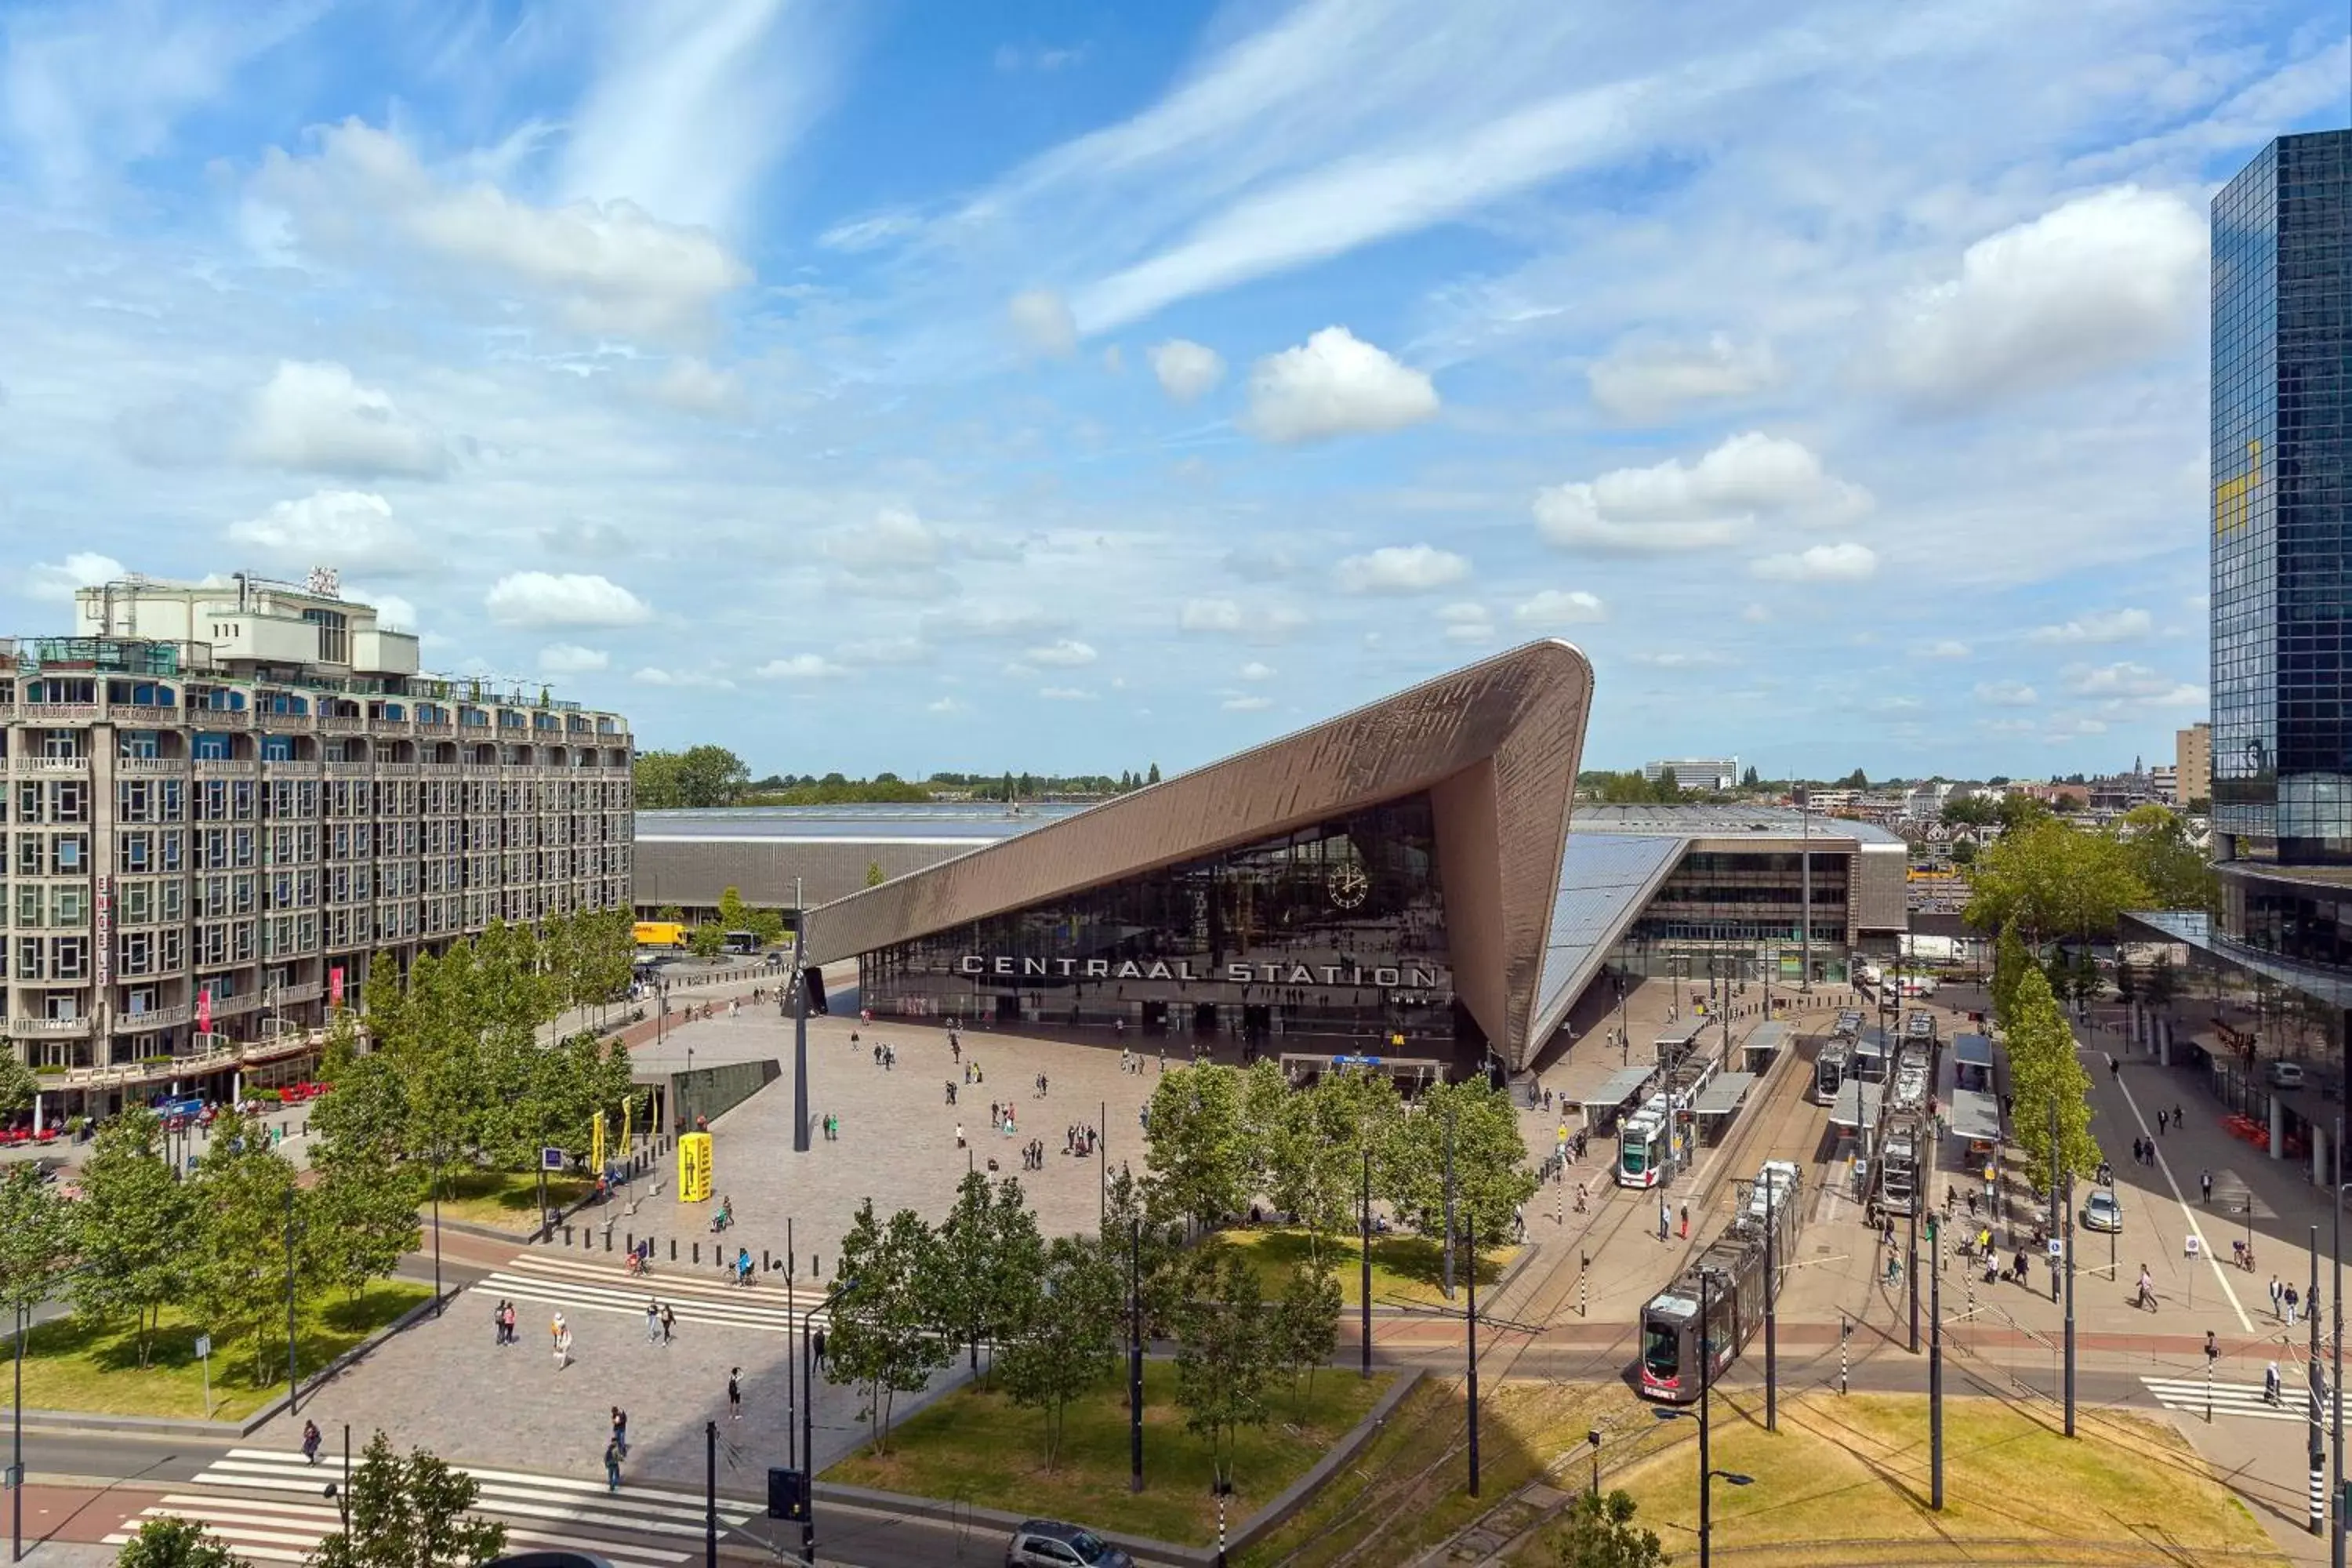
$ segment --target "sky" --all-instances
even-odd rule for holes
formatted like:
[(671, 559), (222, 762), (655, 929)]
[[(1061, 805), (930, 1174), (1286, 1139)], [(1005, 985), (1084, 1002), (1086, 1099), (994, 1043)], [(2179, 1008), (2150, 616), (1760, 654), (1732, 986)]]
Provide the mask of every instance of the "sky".
[(641, 746), (726, 743), (760, 773), (1173, 770), (1213, 760), (1539, 636), (1573, 640), (1597, 672), (1586, 765), (1731, 752), (1773, 774), (2039, 776), (2170, 759), (2174, 730), (2205, 715), (2207, 203), (2272, 135), (2352, 120), (2352, 57), (2341, 0), (1753, 0), (936, 4), (12, 0), (0, 18), (0, 631), (64, 630), (73, 586), (128, 571), (185, 580), (240, 570), (296, 580), (320, 563), (420, 636), (429, 669), (506, 678), (628, 713)]

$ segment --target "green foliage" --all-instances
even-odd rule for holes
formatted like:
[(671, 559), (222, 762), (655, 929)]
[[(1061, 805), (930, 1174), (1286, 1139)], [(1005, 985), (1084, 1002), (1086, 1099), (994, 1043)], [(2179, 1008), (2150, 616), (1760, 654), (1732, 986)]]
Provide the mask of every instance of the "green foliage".
[(981, 1342), (1002, 1343), (1029, 1320), (1034, 1309), (1047, 1249), (1017, 1179), (1005, 1178), (992, 1188), (987, 1176), (972, 1171), (959, 1184), (957, 1201), (938, 1230), (938, 1244), (929, 1256), (934, 1268), (927, 1288), (935, 1321), (950, 1342), (968, 1345), (976, 1370)]
[(0, 1117), (12, 1114), (31, 1105), (40, 1087), (37, 1075), (13, 1048), (0, 1044)]
[(416, 1208), (424, 1194), (425, 1174), (415, 1165), (398, 1163), (389, 1142), (352, 1143), (329, 1142), (313, 1151), (312, 1165), (320, 1179), (303, 1199), (312, 1226), (311, 1251), (317, 1271), (357, 1300), (372, 1280), (390, 1277), (404, 1256), (419, 1245), (423, 1234)]
[(1119, 1350), (1125, 1281), (1122, 1257), (1108, 1251), (1101, 1242), (1085, 1237), (1056, 1237), (1035, 1266), (1043, 1286), (1027, 1291), (1023, 1318), (997, 1359), (1007, 1392), (1015, 1404), (1040, 1410), (1044, 1415), (1045, 1465), (1049, 1472), (1058, 1463), (1067, 1405), (1108, 1374)]
[(1992, 798), (1979, 794), (1949, 799), (1942, 806), (1940, 820), (1947, 826), (1989, 826), (1999, 821), (2000, 815), (1999, 805)]
[(1185, 1429), (1211, 1445), (1215, 1476), (1229, 1483), (1234, 1436), (1243, 1426), (1264, 1426), (1268, 1420), (1267, 1392), (1276, 1365), (1275, 1335), (1257, 1272), (1233, 1247), (1212, 1246), (1192, 1256), (1188, 1289), (1177, 1310), (1177, 1403), (1183, 1412)]
[(348, 1496), (348, 1530), (327, 1535), (308, 1560), (307, 1568), (469, 1568), (502, 1554), (506, 1546), (506, 1526), (469, 1516), (479, 1496), (479, 1483), (421, 1447), (404, 1459), (394, 1454), (383, 1431), (375, 1431), (353, 1468)]
[(1752, 764), (1745, 769), (1741, 781), (1741, 787), (1745, 789), (1754, 789), (1759, 786), (1760, 782), (1758, 769)]
[(298, 1243), (304, 1239), (295, 1168), (273, 1148), (261, 1121), (222, 1117), (197, 1167), (196, 1244), (183, 1254), (192, 1303), (200, 1319), (228, 1344), (242, 1340), (252, 1349), (256, 1382), (267, 1379), (273, 1344), (281, 1350), (289, 1260), (289, 1226), (293, 1226), (298, 1247), (294, 1260), (298, 1278), (312, 1271)]
[(2027, 968), (2033, 966), (2033, 961), (2013, 922), (2003, 922), (1996, 942), (1993, 971), (1990, 986), (1994, 1023), (2004, 1030), (2011, 1026), (2018, 982)]
[(1291, 1378), (1296, 1399), (1302, 1372), (1305, 1375), (1307, 1394), (1311, 1397), (1315, 1370), (1329, 1360), (1337, 1341), (1337, 1326), (1342, 1305), (1340, 1286), (1328, 1268), (1312, 1267), (1293, 1271), (1272, 1313), (1273, 1352), (1276, 1360)]
[(116, 1568), (243, 1568), (243, 1563), (225, 1542), (209, 1532), (200, 1522), (169, 1515), (146, 1520), (118, 1552)]
[(725, 951), (724, 928), (715, 922), (706, 921), (695, 926), (688, 935), (688, 949), (695, 956), (708, 960), (719, 957)]
[(1559, 1568), (1665, 1568), (1671, 1560), (1655, 1532), (1633, 1525), (1637, 1505), (1629, 1494), (1619, 1489), (1602, 1498), (1589, 1492), (1578, 1496), (1552, 1539)]
[(662, 908), (657, 917), (660, 921), (679, 925), (686, 924), (686, 918), (682, 908), (675, 903)]
[(864, 1403), (858, 1416), (868, 1421), (873, 1452), (886, 1452), (895, 1394), (920, 1392), (934, 1373), (951, 1363), (955, 1346), (936, 1331), (935, 1285), (939, 1273), (937, 1237), (917, 1212), (902, 1208), (885, 1225), (877, 1223), (870, 1197), (861, 1205), (851, 1228), (839, 1244), (838, 1278), (847, 1285), (834, 1308), (827, 1346), (827, 1367), (860, 1389)]
[(74, 1212), (80, 1266), (72, 1285), (76, 1310), (101, 1322), (133, 1320), (141, 1367), (147, 1366), (155, 1328), (163, 1310), (184, 1300), (188, 1289), (185, 1266), (190, 1232), (196, 1223), (196, 1190), (175, 1181), (163, 1152), (159, 1119), (144, 1107), (131, 1107), (101, 1129), (80, 1173), (81, 1195)]
[(2085, 1177), (2095, 1171), (2102, 1155), (2090, 1129), (2089, 1082), (2077, 1057), (2074, 1039), (2047, 979), (2039, 967), (2029, 965), (2020, 976), (2011, 1006), (2012, 1021), (2005, 1031), (2014, 1100), (2013, 1136), (2044, 1193), (2053, 1190), (2053, 1153), (2051, 1134), (2051, 1107), (2057, 1107), (2056, 1172)]
[(2218, 879), (2204, 854), (2189, 842), (2185, 817), (2162, 805), (2150, 804), (2133, 808), (2114, 826), (2128, 863), (2148, 891), (2155, 907), (2171, 910), (2212, 910), (2218, 901)]
[(1260, 1163), (1248, 1142), (1239, 1074), (1232, 1068), (1204, 1064), (1176, 1068), (1159, 1077), (1150, 1100), (1146, 1163), (1148, 1173), (1161, 1186), (1172, 1209), (1206, 1229), (1245, 1209)]
[(45, 1300), (72, 1253), (72, 1227), (65, 1202), (31, 1161), (11, 1163), (0, 1179), (0, 1305), (10, 1309), (29, 1308)]
[(1145, 783), (1149, 785), (1156, 785), (1161, 782), (1161, 773), (1159, 764), (1155, 762), (1150, 764)]
[(864, 885), (870, 888), (879, 886), (887, 879), (886, 875), (878, 862), (870, 862), (865, 876)]
[(633, 769), (636, 806), (646, 810), (722, 806), (733, 804), (742, 795), (750, 778), (749, 770), (730, 750), (712, 744), (701, 744), (679, 752), (656, 751), (637, 752)]
[(1972, 873), (1972, 896), (1965, 918), (1980, 931), (2016, 923), (2031, 946), (2063, 934), (2087, 939), (2113, 932), (2122, 910), (2147, 907), (2152, 896), (2124, 842), (2110, 834), (2081, 828), (2046, 815), (2009, 829), (1979, 856)]
[(1400, 1214), (1409, 1216), (1424, 1234), (1442, 1233), (1448, 1128), (1452, 1134), (1456, 1247), (1467, 1251), (1474, 1238), (1490, 1246), (1509, 1235), (1515, 1210), (1535, 1191), (1535, 1177), (1526, 1160), (1525, 1143), (1507, 1092), (1481, 1078), (1434, 1086), (1424, 1093), (1415, 1111), (1401, 1119), (1393, 1130), (1381, 1170), (1385, 1195)]
[(2160, 952), (2150, 966), (2142, 988), (2147, 1001), (2153, 1006), (2160, 1008), (2168, 1006), (2179, 991), (2179, 973), (2168, 951)]

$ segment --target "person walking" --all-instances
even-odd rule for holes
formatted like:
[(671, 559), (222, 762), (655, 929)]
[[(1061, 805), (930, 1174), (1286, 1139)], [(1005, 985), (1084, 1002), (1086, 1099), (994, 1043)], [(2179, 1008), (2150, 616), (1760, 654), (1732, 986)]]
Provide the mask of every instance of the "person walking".
[(1669, 1206), (1665, 1199), (1662, 1196), (1659, 1202), (1657, 1233), (1658, 1238), (1662, 1243), (1669, 1237), (1671, 1227), (1671, 1217)]
[(321, 1433), (313, 1421), (305, 1420), (300, 1447), (308, 1465), (315, 1466), (318, 1462), (318, 1454), (322, 1439)]
[(2204, 1169), (2200, 1173), (2201, 1202), (2206, 1205), (2210, 1206), (2212, 1195), (2212, 1177), (2210, 1169)]
[(2300, 1300), (2299, 1291), (2292, 1283), (2285, 1285), (2284, 1292), (2284, 1320), (2285, 1325), (2290, 1328), (2295, 1326)]
[(573, 1341), (572, 1331), (563, 1321), (562, 1313), (555, 1316), (552, 1341), (552, 1355), (558, 1371), (566, 1370), (571, 1363)]
[(661, 1341), (659, 1304), (655, 1299), (649, 1298), (645, 1307), (646, 1342), (656, 1343)]
[(672, 1305), (665, 1301), (660, 1308), (659, 1318), (661, 1332), (661, 1343), (666, 1346), (672, 1342), (674, 1333), (675, 1315)]
[(503, 1327), (505, 1342), (510, 1345), (520, 1342), (517, 1325), (517, 1309), (510, 1300), (505, 1303), (503, 1313)]
[(628, 1452), (627, 1429), (628, 1417), (626, 1412), (615, 1405), (610, 1407), (613, 1441), (618, 1448), (621, 1458), (625, 1459)]
[(621, 1483), (621, 1466), (624, 1456), (618, 1437), (616, 1436), (608, 1441), (604, 1456), (609, 1492), (617, 1492)]
[(2273, 1306), (2273, 1319), (2282, 1318), (2284, 1310), (2284, 1284), (2279, 1276), (2273, 1274), (2269, 1283), (2268, 1291)]
[(955, 1124), (954, 1133), (955, 1146), (960, 1150), (969, 1149), (966, 1135), (962, 1125), (960, 1121)]
[(2160, 1137), (2167, 1131), (2167, 1112), (2159, 1108), (2158, 1115), (2158, 1130)]
[(824, 1367), (826, 1359), (827, 1342), (826, 1331), (821, 1326), (814, 1331), (811, 1346), (813, 1363), (820, 1369)]
[(726, 1392), (731, 1420), (740, 1421), (741, 1408), (740, 1367), (731, 1367), (727, 1378)]
[(1680, 1205), (1679, 1215), (1679, 1238), (1687, 1238), (1689, 1226), (1689, 1210), (1686, 1203)]

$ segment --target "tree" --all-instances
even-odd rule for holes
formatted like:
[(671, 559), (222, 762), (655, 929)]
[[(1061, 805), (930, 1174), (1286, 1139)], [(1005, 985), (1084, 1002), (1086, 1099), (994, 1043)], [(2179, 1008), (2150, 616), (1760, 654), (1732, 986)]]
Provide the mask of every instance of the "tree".
[(2124, 846), (2126, 861), (2148, 891), (2155, 907), (2172, 910), (2212, 910), (2218, 899), (2218, 879), (2204, 854), (2189, 841), (2185, 818), (2164, 805), (2152, 804), (2132, 808), (2114, 826)]
[(1149, 1105), (1146, 1169), (1175, 1210), (1207, 1230), (1246, 1206), (1253, 1183), (1255, 1161), (1244, 1128), (1238, 1073), (1213, 1063), (1171, 1069), (1158, 1079)]
[(2168, 949), (2159, 952), (2150, 966), (2143, 990), (2150, 1007), (2160, 1009), (2168, 1008), (2178, 994), (2179, 984), (2178, 970)]
[(1671, 1560), (1655, 1532), (1633, 1526), (1636, 1505), (1633, 1499), (1622, 1489), (1613, 1489), (1604, 1499), (1589, 1492), (1579, 1495), (1569, 1510), (1566, 1520), (1552, 1538), (1559, 1568), (1665, 1568)]
[(1265, 1394), (1275, 1365), (1273, 1338), (1259, 1277), (1235, 1247), (1213, 1245), (1192, 1257), (1187, 1294), (1176, 1310), (1178, 1341), (1176, 1401), (1184, 1413), (1186, 1431), (1210, 1443), (1215, 1477), (1220, 1486), (1230, 1486), (1235, 1440), (1242, 1426), (1264, 1426), (1269, 1419)]
[(1978, 845), (1973, 840), (1960, 839), (1950, 845), (1950, 855), (1955, 865), (1964, 867), (1971, 866), (1979, 856)]
[(1946, 826), (1990, 826), (2000, 819), (1999, 810), (1993, 800), (1982, 795), (1969, 795), (1947, 800), (1941, 810), (1940, 820)]
[(71, 1255), (72, 1227), (64, 1200), (34, 1163), (20, 1162), (11, 1164), (0, 1180), (0, 1305), (9, 1309), (12, 1327), (17, 1309), (27, 1310), (46, 1300)]
[(31, 1105), (38, 1093), (40, 1087), (37, 1076), (14, 1049), (0, 1045), (0, 1116), (11, 1115)]
[(348, 1490), (348, 1529), (325, 1536), (307, 1561), (307, 1568), (470, 1568), (504, 1553), (507, 1527), (469, 1514), (479, 1497), (479, 1482), (420, 1447), (404, 1459), (394, 1454), (384, 1432), (374, 1432), (352, 1473)]
[(686, 924), (686, 918), (682, 908), (675, 903), (662, 908), (656, 918), (662, 922), (681, 925)]
[(1307, 1395), (1312, 1397), (1314, 1371), (1329, 1360), (1335, 1345), (1342, 1299), (1339, 1282), (1328, 1268), (1308, 1267), (1294, 1269), (1273, 1311), (1273, 1339), (1278, 1362), (1290, 1376), (1296, 1394), (1301, 1372), (1305, 1373)]
[(357, 1300), (371, 1280), (390, 1277), (404, 1256), (418, 1246), (423, 1236), (416, 1208), (424, 1194), (424, 1175), (415, 1164), (397, 1162), (388, 1143), (324, 1144), (314, 1152), (312, 1163), (320, 1179), (307, 1198), (317, 1229), (312, 1249), (320, 1273)]
[(1474, 1235), (1483, 1245), (1496, 1245), (1509, 1234), (1516, 1210), (1536, 1189), (1535, 1176), (1527, 1163), (1525, 1141), (1507, 1094), (1483, 1077), (1434, 1086), (1424, 1093), (1414, 1113), (1402, 1118), (1393, 1131), (1383, 1168), (1386, 1194), (1399, 1213), (1410, 1215), (1423, 1234), (1442, 1234), (1444, 1207), (1447, 1131), (1451, 1127), (1456, 1248), (1467, 1248)]
[(132, 1320), (141, 1367), (147, 1366), (153, 1333), (163, 1310), (187, 1295), (188, 1240), (196, 1224), (194, 1190), (175, 1181), (161, 1148), (161, 1125), (152, 1111), (134, 1105), (102, 1126), (80, 1173), (80, 1197), (74, 1213), (80, 1265), (72, 1284), (76, 1310), (100, 1323)]
[(731, 885), (723, 889), (718, 909), (718, 922), (722, 929), (729, 931), (751, 929), (751, 909), (743, 902), (739, 889)]
[(694, 927), (688, 937), (689, 951), (697, 957), (709, 959), (718, 958), (725, 950), (725, 929), (712, 921), (703, 921)]
[(878, 1224), (870, 1197), (861, 1205), (849, 1232), (840, 1241), (836, 1272), (846, 1286), (834, 1308), (827, 1349), (827, 1366), (861, 1390), (864, 1401), (859, 1415), (869, 1422), (873, 1451), (886, 1452), (895, 1394), (922, 1391), (932, 1374), (951, 1363), (955, 1346), (938, 1332), (926, 1284), (937, 1277), (936, 1237), (918, 1213), (902, 1208), (886, 1225)]
[(1118, 1361), (1125, 1290), (1123, 1259), (1095, 1238), (1057, 1237), (1043, 1253), (1042, 1289), (1029, 1292), (1024, 1314), (998, 1354), (999, 1369), (1013, 1403), (1044, 1413), (1046, 1470), (1057, 1464), (1067, 1405), (1108, 1376)]
[(866, 873), (864, 885), (870, 888), (878, 886), (887, 879), (879, 862), (870, 862)]
[(1752, 764), (1745, 769), (1741, 781), (1741, 787), (1752, 790), (1759, 786), (1760, 782), (1758, 769)]
[(243, 1568), (243, 1563), (225, 1542), (209, 1532), (200, 1522), (168, 1515), (146, 1520), (118, 1552), (115, 1568)]
[(1161, 782), (1161, 773), (1159, 764), (1155, 762), (1150, 764), (1146, 777), (1146, 785), (1156, 785)]
[(2147, 906), (2150, 896), (2120, 841), (2104, 833), (2091, 832), (2046, 816), (2011, 828), (1980, 856), (1971, 876), (1972, 894), (1965, 918), (1979, 930), (1992, 930), (2014, 921), (2032, 947), (2063, 934), (2087, 940), (2112, 932), (2123, 910)]
[[(2006, 1031), (2014, 1104), (2013, 1133), (2044, 1194), (2053, 1191), (2059, 1173), (2086, 1176), (2095, 1171), (2102, 1155), (2090, 1129), (2089, 1082), (2076, 1054), (2074, 1041), (2047, 980), (2038, 966), (2029, 966), (2020, 978), (2011, 1007), (2014, 1021)], [(2052, 1104), (2058, 1109), (2058, 1142), (2053, 1163), (2050, 1121)]]
[(1147, 1331), (1160, 1338), (1171, 1331), (1175, 1305), (1181, 1289), (1180, 1265), (1184, 1258), (1182, 1222), (1158, 1183), (1136, 1176), (1125, 1164), (1106, 1183), (1100, 1239), (1105, 1252), (1118, 1259), (1122, 1268), (1139, 1277)]
[(215, 1123), (211, 1142), (196, 1170), (194, 1211), (200, 1216), (197, 1245), (183, 1253), (192, 1298), (200, 1322), (229, 1343), (242, 1339), (252, 1348), (255, 1385), (266, 1385), (272, 1376), (272, 1329), (280, 1328), (287, 1287), (287, 1227), (290, 1217), (299, 1226), (296, 1173), (291, 1164), (275, 1151), (259, 1120), (223, 1118)]
[(1652, 798), (1662, 804), (1673, 804), (1681, 801), (1683, 793), (1674, 769), (1666, 767), (1661, 769), (1658, 776), (1652, 785)]
[(1017, 1180), (1006, 1177), (993, 1188), (985, 1175), (972, 1171), (959, 1184), (956, 1202), (938, 1231), (938, 1245), (929, 1256), (935, 1268), (928, 1290), (940, 1330), (950, 1341), (968, 1346), (974, 1374), (982, 1373), (978, 1350), (983, 1340), (1001, 1344), (1032, 1312), (1045, 1263), (1046, 1247)]

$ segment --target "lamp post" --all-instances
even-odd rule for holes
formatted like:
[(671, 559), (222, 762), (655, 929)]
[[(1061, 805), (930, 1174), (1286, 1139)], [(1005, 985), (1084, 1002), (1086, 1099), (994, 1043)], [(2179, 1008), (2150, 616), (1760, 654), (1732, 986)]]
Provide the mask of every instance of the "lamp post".
[[(1696, 1418), (1699, 1435), (1699, 1474), (1698, 1563), (1701, 1568), (1711, 1568), (1711, 1480), (1721, 1478), (1730, 1485), (1743, 1487), (1753, 1483), (1753, 1477), (1742, 1473), (1714, 1468), (1711, 1462), (1710, 1399), (1714, 1355), (1707, 1330), (1712, 1303), (1712, 1273), (1702, 1269), (1700, 1276), (1701, 1297), (1697, 1340), (1700, 1366), (1700, 1393)], [(1663, 1406), (1654, 1408), (1654, 1416), (1661, 1421), (1693, 1418), (1690, 1411)], [(1588, 1433), (1589, 1440), (1597, 1437), (1597, 1433)]]
[(1600, 1494), (1600, 1453), (1602, 1434), (1598, 1426), (1588, 1429), (1587, 1440), (1590, 1447), (1591, 1458), (1591, 1495), (1597, 1500)]
[(432, 1156), (433, 1180), (432, 1206), (434, 1238), (435, 1294), (434, 1315), (437, 1319), (443, 1315), (443, 1284), (441, 1260), (441, 1237), (439, 1203), (439, 1191), (442, 1181), (442, 1169), (445, 1157), (443, 1149), (436, 1141)]
[(295, 1246), (296, 1238), (296, 1189), (290, 1184), (287, 1191), (285, 1207), (286, 1284), (289, 1384), (288, 1415), (296, 1415), (299, 1392), (297, 1359)]
[(856, 1288), (856, 1279), (844, 1279), (819, 1301), (805, 1309), (802, 1316), (801, 1343), (804, 1396), (801, 1415), (802, 1449), (801, 1461), (804, 1468), (806, 1502), (803, 1516), (801, 1558), (803, 1563), (813, 1565), (816, 1563), (814, 1510), (815, 1473), (814, 1442), (814, 1370), (812, 1334), (814, 1314), (827, 1309)]
[(29, 1304), (20, 1300), (15, 1306), (15, 1386), (12, 1408), (12, 1456), (8, 1477), (11, 1498), (11, 1563), (22, 1562), (22, 1504), (24, 1486), (22, 1371), (26, 1341), (29, 1333)]
[(1139, 1260), (1140, 1240), (1140, 1215), (1130, 1216), (1130, 1247), (1129, 1380), (1130, 1471), (1130, 1493), (1139, 1493), (1143, 1489), (1143, 1359)]

